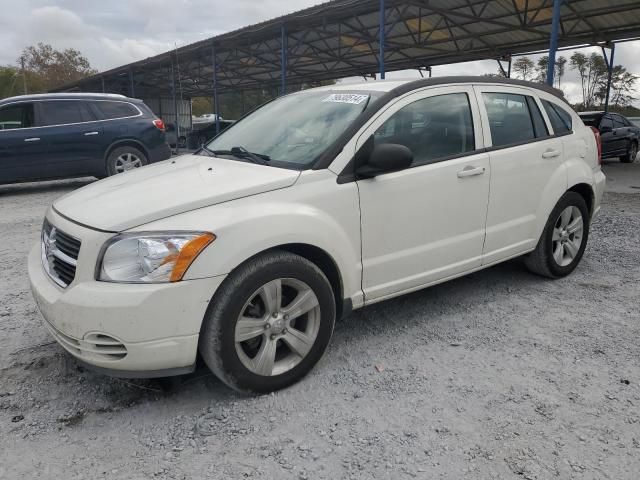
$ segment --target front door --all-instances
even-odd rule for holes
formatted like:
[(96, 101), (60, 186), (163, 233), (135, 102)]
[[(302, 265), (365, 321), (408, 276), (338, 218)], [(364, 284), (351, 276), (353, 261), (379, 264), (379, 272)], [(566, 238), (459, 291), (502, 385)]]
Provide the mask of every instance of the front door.
[(489, 156), (481, 150), (482, 138), (476, 100), (472, 87), (444, 87), (415, 93), (398, 101), (378, 117), (358, 140), (357, 149), (361, 148), (373, 134), (374, 144), (389, 143), (402, 144), (411, 149), (415, 160), (409, 169), (357, 181), (360, 196), (363, 270), (363, 289), (367, 303), (416, 289), (479, 267), (481, 262), (489, 188)]
[(47, 152), (42, 143), (39, 134), (39, 129), (34, 128), (34, 105), (30, 102), (17, 102), (0, 107), (0, 184), (38, 179), (39, 165), (45, 157)]

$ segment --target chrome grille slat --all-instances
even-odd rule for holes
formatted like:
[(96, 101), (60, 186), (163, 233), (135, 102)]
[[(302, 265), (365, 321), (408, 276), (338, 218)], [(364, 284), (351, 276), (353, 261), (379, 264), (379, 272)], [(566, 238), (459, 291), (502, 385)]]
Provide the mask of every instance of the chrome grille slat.
[(70, 235), (61, 231), (51, 224), (45, 219), (43, 226), (41, 241), (42, 259), (43, 267), (52, 280), (60, 286), (66, 288), (75, 278), (77, 262), (81, 246), (81, 241)]

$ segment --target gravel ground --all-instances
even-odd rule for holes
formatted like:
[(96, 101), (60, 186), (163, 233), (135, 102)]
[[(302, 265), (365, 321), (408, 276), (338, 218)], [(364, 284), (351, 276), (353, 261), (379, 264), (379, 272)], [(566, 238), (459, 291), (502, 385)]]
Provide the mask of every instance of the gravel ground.
[(237, 396), (203, 369), (177, 381), (123, 381), (84, 371), (49, 338), (30, 295), (25, 263), (28, 250), (38, 237), (43, 213), (54, 198), (87, 182), (73, 181), (0, 188), (0, 478), (129, 479), (249, 478), (298, 479), (440, 478), (461, 479), (637, 479), (640, 471), (640, 302), (640, 194), (608, 193), (581, 266), (568, 278), (552, 282), (529, 274), (517, 260), (451, 282), (358, 311), (339, 323), (327, 355), (306, 379), (283, 392), (256, 398)]

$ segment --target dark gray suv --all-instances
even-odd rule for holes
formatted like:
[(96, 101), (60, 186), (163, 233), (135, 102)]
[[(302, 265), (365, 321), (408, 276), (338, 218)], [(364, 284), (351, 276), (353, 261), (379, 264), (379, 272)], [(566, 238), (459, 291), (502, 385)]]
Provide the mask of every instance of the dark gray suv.
[(70, 94), (47, 94), (22, 96), (0, 100), (0, 184), (85, 176), (105, 177), (151, 163), (169, 158), (171, 153), (165, 139), (164, 124), (141, 100), (129, 98), (119, 95), (74, 93)]

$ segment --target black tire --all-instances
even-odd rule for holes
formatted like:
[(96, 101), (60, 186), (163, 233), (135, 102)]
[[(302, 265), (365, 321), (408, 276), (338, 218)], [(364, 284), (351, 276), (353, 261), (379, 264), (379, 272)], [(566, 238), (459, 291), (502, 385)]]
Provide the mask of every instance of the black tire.
[(145, 154), (140, 149), (126, 145), (127, 146), (118, 147), (111, 151), (107, 159), (106, 168), (107, 176), (110, 176), (122, 173), (120, 163), (121, 162), (120, 158), (130, 156), (130, 158), (139, 160), (139, 164), (137, 168), (148, 164), (148, 160)]
[(633, 163), (636, 159), (638, 152), (638, 144), (636, 141), (632, 141), (634, 142), (631, 142), (629, 148), (627, 152), (624, 156), (620, 157), (620, 161), (624, 163)]
[[(586, 203), (583, 197), (579, 194), (575, 192), (566, 192), (558, 202), (552, 211), (546, 224), (543, 232), (535, 250), (525, 257), (525, 264), (530, 271), (539, 275), (554, 279), (560, 278), (569, 275), (578, 265), (582, 257), (587, 244), (589, 232), (590, 220), (590, 214)], [(583, 221), (583, 226), (581, 243), (577, 253), (569, 265), (560, 265), (555, 259), (552, 251), (553, 247), (553, 232), (562, 212), (569, 207), (575, 207), (580, 211)]]
[[(215, 375), (226, 384), (239, 392), (257, 394), (266, 393), (284, 388), (296, 382), (305, 376), (321, 358), (327, 347), (332, 336), (336, 313), (334, 294), (328, 279), (316, 265), (302, 257), (288, 252), (274, 250), (249, 260), (240, 266), (228, 276), (215, 294), (206, 313), (200, 335), (199, 350), (206, 364)], [(253, 372), (243, 364), (236, 349), (235, 335), (236, 323), (247, 303), (262, 286), (276, 279), (294, 279), (305, 283), (317, 297), (320, 312), (319, 328), (313, 346), (297, 365), (281, 374), (270, 376), (260, 375)]]

